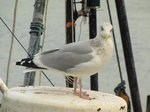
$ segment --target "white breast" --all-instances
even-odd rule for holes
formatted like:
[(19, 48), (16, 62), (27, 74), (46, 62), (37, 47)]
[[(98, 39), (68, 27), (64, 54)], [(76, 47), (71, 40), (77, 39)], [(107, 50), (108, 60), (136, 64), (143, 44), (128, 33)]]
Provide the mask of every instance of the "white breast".
[[(103, 42), (99, 44), (98, 40), (95, 41), (98, 43), (92, 43), (91, 47), (93, 50), (94, 51), (90, 54), (87, 55), (92, 55), (93, 57), (90, 61), (82, 63), (76, 65), (72, 68), (67, 69), (67, 71), (62, 71), (48, 67), (42, 64), (40, 60), (40, 55), (35, 56), (34, 63), (41, 67), (41, 66), (47, 68), (49, 69), (47, 70), (53, 70), (51, 71), (59, 72), (65, 75), (68, 75), (80, 77), (91, 75), (92, 75), (98, 72), (106, 66), (112, 56), (113, 48), (113, 43), (111, 37), (110, 39)], [(93, 40), (92, 42), (94, 42)]]
[(107, 65), (109, 61), (112, 56), (113, 48), (113, 44), (111, 39), (110, 41), (106, 42), (106, 43), (103, 47), (104, 51), (100, 52), (102, 50), (98, 51), (96, 50), (99, 50), (94, 48), (92, 53), (91, 54), (93, 57), (93, 59), (87, 62), (77, 65), (73, 68), (69, 69), (68, 72), (72, 74), (72, 76), (82, 77), (85, 76), (92, 75), (98, 72), (102, 69)]

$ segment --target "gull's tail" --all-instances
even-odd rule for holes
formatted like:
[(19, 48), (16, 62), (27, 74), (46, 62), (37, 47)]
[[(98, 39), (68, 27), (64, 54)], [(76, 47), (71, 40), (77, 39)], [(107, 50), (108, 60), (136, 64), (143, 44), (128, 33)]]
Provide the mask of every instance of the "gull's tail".
[(28, 68), (23, 72), (29, 72), (33, 71), (46, 69), (47, 68), (40, 67), (34, 63), (33, 58), (27, 58), (23, 59), (20, 61), (15, 63), (17, 64), (15, 65), (24, 66)]

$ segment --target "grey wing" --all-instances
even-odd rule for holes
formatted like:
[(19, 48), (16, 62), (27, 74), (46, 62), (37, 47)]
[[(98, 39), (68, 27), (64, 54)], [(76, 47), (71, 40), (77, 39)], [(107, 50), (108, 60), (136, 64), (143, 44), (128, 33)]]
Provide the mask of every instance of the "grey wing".
[(75, 43), (68, 44), (61, 49), (61, 51), (68, 52), (73, 52), (83, 54), (91, 53), (92, 52), (91, 45), (91, 40), (86, 40), (88, 41), (82, 41)]
[(63, 71), (67, 71), (67, 69), (72, 68), (77, 65), (81, 63), (87, 62), (91, 60), (92, 59), (92, 55), (91, 54), (92, 50), (90, 46), (88, 44), (90, 43), (81, 43), (83, 44), (77, 43), (72, 43), (74, 44), (67, 45), (63, 48), (58, 50), (49, 51), (42, 53), (39, 59), (40, 59), (40, 61), (43, 65), (48, 67), (51, 68), (52, 68)]

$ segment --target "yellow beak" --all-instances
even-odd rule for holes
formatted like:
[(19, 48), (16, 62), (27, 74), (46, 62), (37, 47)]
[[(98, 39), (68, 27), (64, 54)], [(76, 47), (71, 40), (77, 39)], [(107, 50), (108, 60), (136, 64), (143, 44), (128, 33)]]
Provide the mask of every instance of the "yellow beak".
[(105, 35), (106, 41), (109, 37), (109, 34), (107, 34)]

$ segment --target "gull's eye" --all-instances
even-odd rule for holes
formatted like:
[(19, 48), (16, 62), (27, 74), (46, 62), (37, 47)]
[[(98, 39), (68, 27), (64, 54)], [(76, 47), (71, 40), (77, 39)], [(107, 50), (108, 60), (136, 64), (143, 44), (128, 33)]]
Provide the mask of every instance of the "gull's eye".
[(101, 28), (100, 26), (102, 32), (104, 29), (101, 25)]

